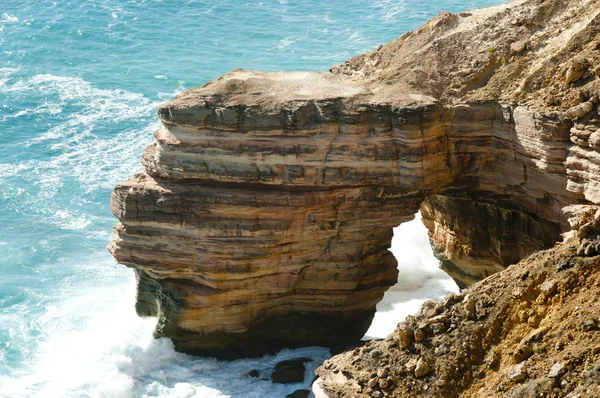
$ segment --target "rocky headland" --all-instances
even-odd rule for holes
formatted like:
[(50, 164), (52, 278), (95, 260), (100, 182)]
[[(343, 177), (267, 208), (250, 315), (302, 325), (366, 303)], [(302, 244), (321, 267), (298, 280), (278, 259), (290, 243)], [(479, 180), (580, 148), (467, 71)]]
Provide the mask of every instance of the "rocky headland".
[(443, 13), (416, 30), (322, 73), (271, 73), (235, 70), (158, 107), (162, 125), (155, 134), (157, 140), (143, 154), (144, 171), (114, 188), (111, 209), (119, 220), (109, 249), (118, 261), (134, 269), (138, 280), (136, 309), (140, 316), (159, 316), (156, 335), (170, 337), (181, 352), (233, 357), (262, 354), (279, 348), (309, 345), (343, 346), (357, 341), (369, 327), (377, 303), (397, 278), (396, 260), (389, 251), (393, 227), (412, 219), (420, 209), (435, 253), (444, 268), (465, 292), (425, 306), (417, 316), (408, 318), (391, 337), (334, 357), (319, 369), (321, 391), (331, 396), (525, 396), (581, 394), (597, 386), (600, 358), (599, 254), (600, 152), (600, 1), (518, 0), (501, 6), (457, 14)]

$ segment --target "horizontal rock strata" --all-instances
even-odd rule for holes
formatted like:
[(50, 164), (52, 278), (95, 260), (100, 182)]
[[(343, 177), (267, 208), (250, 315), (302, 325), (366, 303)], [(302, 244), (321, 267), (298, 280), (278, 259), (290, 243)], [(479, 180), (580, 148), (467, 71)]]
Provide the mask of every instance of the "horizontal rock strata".
[[(394, 42), (321, 73), (267, 73), (237, 70), (158, 107), (162, 125), (155, 134), (157, 140), (143, 155), (144, 172), (115, 187), (110, 208), (119, 220), (109, 249), (119, 262), (135, 269), (138, 280), (137, 312), (143, 316), (159, 316), (158, 335), (172, 338), (178, 350), (201, 354), (239, 356), (258, 354), (284, 346), (345, 344), (354, 341), (367, 330), (377, 303), (396, 280), (396, 262), (389, 250), (393, 227), (411, 219), (420, 208), (436, 252), (444, 267), (464, 287), (518, 261), (535, 251), (552, 246), (569, 227), (565, 207), (598, 203), (597, 82), (592, 66), (600, 57), (600, 38), (597, 34), (599, 8), (588, 7), (573, 17), (574, 2), (559, 8), (559, 1), (520, 0), (504, 6), (458, 15), (445, 13)], [(561, 34), (555, 27), (573, 25), (573, 29)], [(566, 74), (569, 82), (554, 82)]]
[(476, 197), (453, 197), (438, 195), (431, 195), (420, 205), (424, 223), (430, 232), (430, 238), (435, 256), (441, 260), (441, 268), (451, 276), (462, 289), (479, 280), (493, 274), (539, 250), (551, 246), (558, 240), (561, 230), (558, 224), (549, 223), (533, 214), (518, 207), (506, 199), (490, 198), (480, 195)]

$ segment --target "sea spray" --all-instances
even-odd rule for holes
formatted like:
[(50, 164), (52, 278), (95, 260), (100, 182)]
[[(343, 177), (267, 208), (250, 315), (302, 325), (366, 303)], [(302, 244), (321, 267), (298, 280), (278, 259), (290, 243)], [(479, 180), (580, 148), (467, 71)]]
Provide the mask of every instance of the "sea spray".
[(384, 338), (394, 330), (397, 324), (410, 314), (416, 313), (423, 302), (430, 299), (437, 300), (451, 293), (457, 293), (459, 289), (455, 282), (443, 271), (439, 267), (439, 260), (434, 257), (427, 235), (427, 230), (422, 223), (420, 212), (417, 214), (414, 220), (395, 228), (391, 250), (398, 262), (398, 282), (386, 292), (383, 299), (377, 306), (377, 311), (365, 338)]

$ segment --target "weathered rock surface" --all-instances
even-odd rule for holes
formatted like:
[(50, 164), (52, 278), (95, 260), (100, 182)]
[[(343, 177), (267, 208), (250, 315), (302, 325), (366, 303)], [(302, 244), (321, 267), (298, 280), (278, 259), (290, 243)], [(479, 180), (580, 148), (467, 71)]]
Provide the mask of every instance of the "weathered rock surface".
[[(600, 319), (600, 255), (577, 256), (578, 247), (585, 239), (600, 243), (599, 229), (588, 230), (586, 234), (582, 233), (551, 249), (536, 253), (509, 268), (473, 285), (459, 294), (447, 297), (428, 310), (407, 318), (387, 340), (368, 342), (365, 346), (330, 358), (317, 370), (321, 392), (329, 397), (371, 397), (375, 391), (382, 396), (405, 397), (473, 398), (488, 397), (598, 397), (600, 392), (600, 365), (600, 330), (588, 327)], [(583, 225), (600, 223), (600, 207), (579, 214), (576, 227), (581, 233)], [(419, 326), (428, 332), (422, 342), (412, 341), (405, 348), (401, 344), (404, 331)], [(378, 384), (379, 376), (372, 377), (379, 369), (387, 369), (385, 389)], [(415, 363), (426, 361), (430, 371), (425, 375), (415, 372)], [(431, 327), (424, 326), (444, 322), (445, 332), (433, 333)], [(368, 353), (377, 349), (382, 355), (373, 359)], [(437, 354), (439, 347), (446, 347), (446, 353)], [(533, 326), (529, 321), (539, 317), (539, 322)], [(390, 375), (394, 383), (386, 383)]]
[[(322, 73), (267, 73), (237, 70), (158, 107), (162, 125), (155, 134), (157, 140), (143, 155), (144, 172), (114, 188), (111, 209), (119, 220), (109, 249), (119, 262), (135, 269), (138, 278), (137, 311), (140, 316), (160, 316), (156, 334), (172, 338), (178, 351), (225, 356), (260, 354), (284, 346), (343, 345), (362, 337), (383, 294), (396, 280), (396, 261), (389, 251), (393, 228), (422, 211), (435, 250), (444, 267), (463, 288), (535, 252), (552, 246), (570, 227), (568, 210), (600, 203), (600, 150), (597, 137), (599, 82), (593, 68), (600, 63), (600, 1), (518, 0), (503, 6), (456, 15), (445, 13), (399, 39)], [(589, 242), (581, 250), (591, 253), (598, 249)]]

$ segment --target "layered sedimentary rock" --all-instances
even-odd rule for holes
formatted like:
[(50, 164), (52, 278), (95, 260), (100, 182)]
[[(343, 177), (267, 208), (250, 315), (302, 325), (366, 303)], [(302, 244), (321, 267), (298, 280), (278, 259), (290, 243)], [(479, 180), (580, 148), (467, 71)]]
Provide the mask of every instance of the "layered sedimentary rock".
[[(598, 80), (592, 65), (599, 59), (598, 2), (528, 1), (457, 15), (445, 13), (395, 41), (323, 73), (266, 73), (236, 70), (157, 108), (162, 125), (155, 134), (157, 141), (143, 155), (144, 172), (115, 188), (111, 209), (119, 220), (110, 250), (118, 261), (135, 269), (138, 277), (138, 315), (159, 315), (157, 335), (171, 337), (180, 351), (228, 356), (255, 354), (283, 346), (345, 344), (365, 333), (380, 297), (396, 280), (396, 261), (389, 251), (393, 227), (410, 219), (421, 208), (436, 254), (461, 287), (483, 278), (535, 251), (552, 246), (569, 227), (564, 207), (598, 203), (598, 150), (596, 130)], [(558, 26), (572, 26), (560, 32)]]
[(440, 267), (449, 274), (462, 289), (479, 280), (516, 263), (530, 254), (546, 247), (550, 247), (557, 241), (561, 230), (558, 224), (550, 223), (518, 207), (505, 198), (479, 196), (475, 197), (431, 195), (420, 205), (424, 224), (430, 232), (430, 237), (435, 256), (441, 260)]

